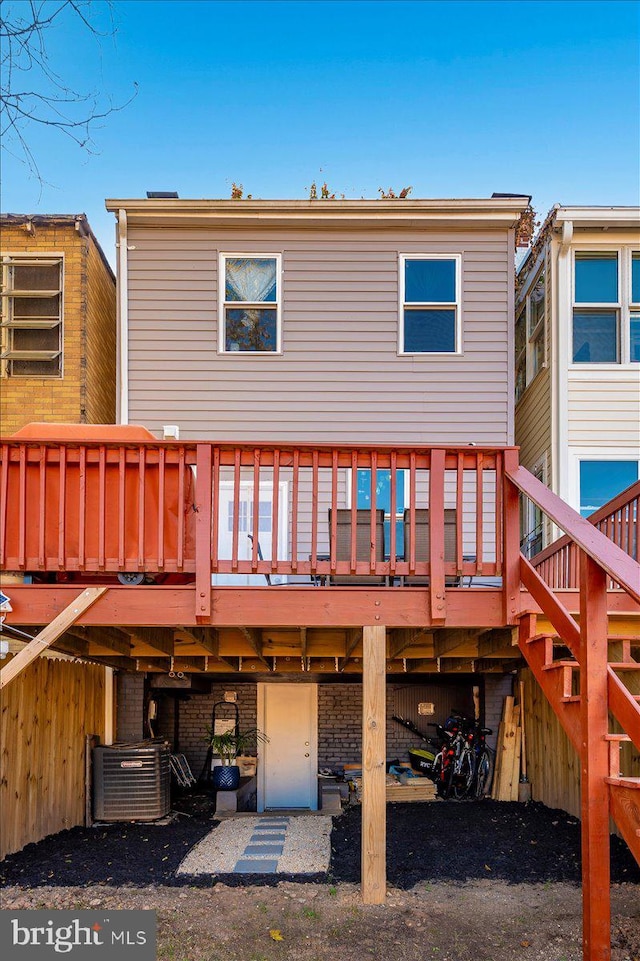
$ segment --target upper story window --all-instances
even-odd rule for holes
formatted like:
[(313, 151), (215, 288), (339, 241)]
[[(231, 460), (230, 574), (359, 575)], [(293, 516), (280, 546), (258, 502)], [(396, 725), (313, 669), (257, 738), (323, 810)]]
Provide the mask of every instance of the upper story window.
[(401, 286), (400, 353), (406, 354), (423, 353), (460, 353), (460, 256), (435, 255), (430, 257), (412, 256), (401, 256)]
[(280, 313), (280, 259), (279, 255), (261, 256), (221, 255), (221, 278), (222, 294), (220, 350), (225, 353), (236, 352), (279, 353), (281, 348)]
[(573, 336), (572, 363), (580, 364), (640, 362), (640, 263), (638, 253), (625, 249), (614, 251), (576, 251), (574, 261)]
[(630, 322), (630, 361), (640, 363), (640, 251), (633, 251), (631, 265), (631, 299)]
[(3, 374), (12, 377), (60, 377), (62, 370), (62, 292), (63, 278), (61, 257), (36, 258), (6, 257), (3, 262), (2, 319), (2, 348)]
[(521, 397), (526, 387), (535, 377), (545, 363), (546, 319), (546, 286), (544, 268), (539, 274), (523, 301), (517, 314), (515, 332), (516, 378), (516, 401)]

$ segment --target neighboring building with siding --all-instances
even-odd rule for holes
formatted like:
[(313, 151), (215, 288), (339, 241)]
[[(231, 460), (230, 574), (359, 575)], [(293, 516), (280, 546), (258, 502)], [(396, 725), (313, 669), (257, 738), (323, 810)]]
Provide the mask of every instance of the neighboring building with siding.
[(115, 417), (116, 329), (116, 295), (114, 274), (84, 215), (25, 215), (7, 214), (0, 216), (2, 272), (2, 341), (0, 383), (0, 416), (3, 434), (8, 435), (30, 422), (114, 423)]
[[(585, 517), (640, 477), (640, 207), (553, 207), (518, 273), (516, 300), (515, 357), (515, 442), (521, 446), (521, 463)], [(530, 552), (543, 545), (538, 515), (532, 510), (522, 523)]]

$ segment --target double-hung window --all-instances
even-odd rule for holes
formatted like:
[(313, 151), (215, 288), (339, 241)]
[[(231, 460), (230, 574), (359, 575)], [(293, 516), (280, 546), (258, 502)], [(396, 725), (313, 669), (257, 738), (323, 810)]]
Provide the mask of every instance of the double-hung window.
[(63, 263), (61, 257), (29, 258), (16, 256), (3, 259), (2, 321), (2, 352), (3, 372), (10, 377), (60, 377), (62, 372), (63, 309), (62, 302), (63, 278)]
[(545, 273), (543, 268), (524, 298), (516, 315), (515, 338), (516, 370), (516, 401), (520, 398), (528, 384), (532, 381), (545, 364), (546, 316), (546, 296)]
[(461, 353), (460, 307), (460, 255), (402, 255), (400, 259), (401, 290), (400, 335), (399, 353), (403, 354), (440, 353)]
[(620, 359), (620, 336), (619, 263), (618, 252), (602, 252), (576, 251), (574, 263), (573, 354), (573, 363), (617, 363)]
[(220, 341), (219, 348), (222, 353), (279, 353), (281, 349), (281, 282), (280, 255), (240, 255), (222, 254), (220, 258), (221, 309), (220, 314)]
[(631, 293), (630, 316), (630, 362), (640, 363), (640, 251), (632, 251), (631, 256)]

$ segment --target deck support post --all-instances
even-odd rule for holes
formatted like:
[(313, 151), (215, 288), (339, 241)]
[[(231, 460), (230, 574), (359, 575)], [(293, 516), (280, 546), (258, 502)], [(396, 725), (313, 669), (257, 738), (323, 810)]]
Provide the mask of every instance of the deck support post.
[[(505, 474), (503, 480), (503, 575), (504, 621), (506, 625), (516, 625), (520, 611), (520, 532), (519, 493), (517, 488)], [(518, 450), (505, 450), (504, 455), (504, 471), (518, 468)]]
[(610, 873), (609, 794), (605, 779), (609, 774), (608, 745), (605, 739), (608, 729), (607, 673), (608, 648), (607, 577), (603, 569), (581, 550), (580, 564), (580, 633), (581, 791), (582, 885), (583, 911), (583, 961), (610, 961)]
[(363, 643), (362, 788), (362, 834), (361, 881), (362, 899), (365, 904), (383, 904), (386, 897), (386, 632), (384, 626), (364, 626), (363, 631)]
[[(208, 444), (198, 444), (196, 458), (196, 551), (196, 597), (195, 614), (197, 622), (207, 622), (211, 614), (211, 552), (212, 530), (212, 447)], [(214, 509), (218, 510), (218, 504)]]

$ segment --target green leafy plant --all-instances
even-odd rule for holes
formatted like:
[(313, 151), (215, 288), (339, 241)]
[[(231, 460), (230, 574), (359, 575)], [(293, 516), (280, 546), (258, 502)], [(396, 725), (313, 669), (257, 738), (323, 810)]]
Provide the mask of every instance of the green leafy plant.
[(220, 756), (224, 766), (230, 766), (234, 764), (236, 757), (253, 747), (256, 742), (265, 743), (270, 739), (256, 727), (241, 731), (232, 730), (216, 734), (210, 726), (207, 730), (206, 739), (214, 754)]

